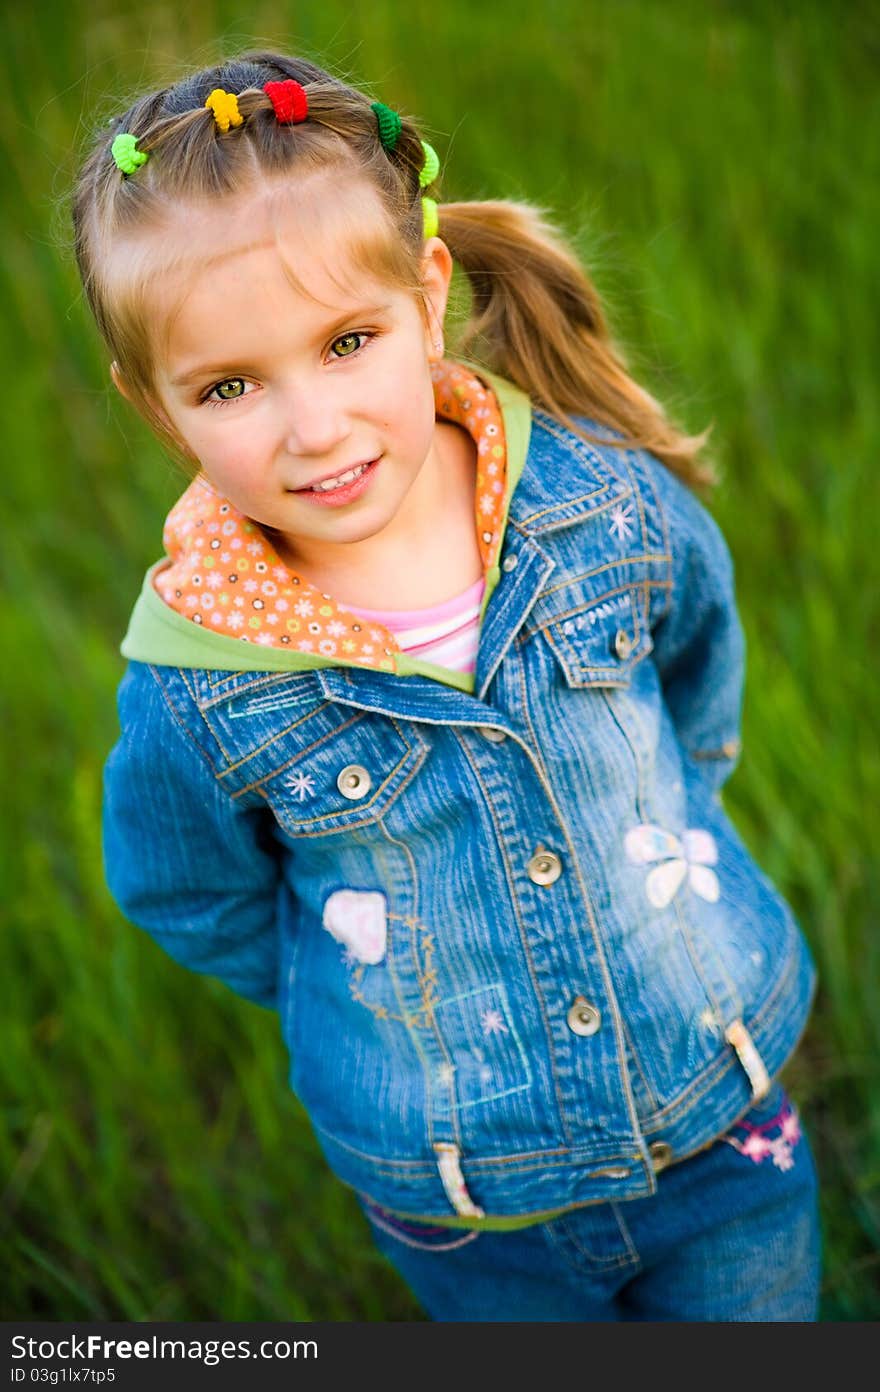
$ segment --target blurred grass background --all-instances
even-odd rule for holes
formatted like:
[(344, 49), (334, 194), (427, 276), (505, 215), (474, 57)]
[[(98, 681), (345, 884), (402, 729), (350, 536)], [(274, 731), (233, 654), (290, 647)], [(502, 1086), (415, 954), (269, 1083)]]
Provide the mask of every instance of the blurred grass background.
[(572, 0), (348, 4), (340, 0), (163, 3), (81, 0), (20, 6), (5, 0), (0, 65), (0, 150), (5, 230), (0, 274), (5, 460), (1, 628), (5, 693), (1, 969), (5, 989), (0, 1150), (3, 1319), (420, 1319), (418, 1306), (372, 1246), (355, 1200), (328, 1172), (287, 1081), (276, 1018), (175, 966), (117, 913), (102, 882), (99, 818), (101, 765), (116, 737), (115, 688), (124, 666), (117, 649), (146, 566), (161, 554), (161, 523), (183, 480), (108, 386), (107, 365), (83, 306), (68, 250), (65, 199), (85, 135), (142, 88), (257, 42), (302, 52), (420, 117), (441, 155), (446, 197), (523, 196), (551, 209), (578, 244), (636, 374), (693, 431), (711, 421), (725, 480), (712, 503), (733, 552), (749, 649), (743, 757), (725, 802), (760, 863), (794, 905), (818, 960), (823, 984), (809, 1034), (787, 1077), (812, 1136), (822, 1178), (826, 1259), (822, 1318), (841, 1321), (880, 1317), (880, 985), (877, 680), (878, 212), (878, 10), (873, 4)]

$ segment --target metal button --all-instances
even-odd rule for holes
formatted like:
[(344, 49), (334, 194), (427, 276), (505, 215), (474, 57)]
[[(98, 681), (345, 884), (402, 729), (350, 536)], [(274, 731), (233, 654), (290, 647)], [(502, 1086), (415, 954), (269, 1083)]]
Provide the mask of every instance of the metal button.
[(554, 853), (543, 848), (539, 847), (526, 864), (527, 873), (532, 882), (544, 886), (554, 883), (562, 873), (562, 866), (559, 857)]
[(477, 727), (478, 732), (486, 739), (492, 742), (499, 743), (503, 741), (507, 738), (507, 733), (503, 730), (487, 726)]
[(367, 795), (372, 785), (371, 775), (362, 765), (353, 764), (344, 767), (337, 777), (337, 786), (339, 790), (346, 798), (354, 800), (360, 799)]
[(575, 1034), (586, 1037), (595, 1034), (600, 1027), (601, 1019), (599, 1010), (582, 996), (577, 996), (567, 1012), (567, 1022), (569, 1027)]
[(615, 633), (614, 648), (617, 655), (621, 660), (625, 660), (630, 654), (634, 645), (633, 639), (630, 636), (624, 629), (620, 629)]
[(518, 557), (516, 553), (507, 554), (502, 562), (502, 569), (507, 572), (512, 571), (516, 566), (518, 562)]
[(658, 1141), (650, 1144), (649, 1151), (654, 1171), (658, 1172), (665, 1168), (671, 1163), (673, 1154), (671, 1146), (667, 1143), (662, 1141)]

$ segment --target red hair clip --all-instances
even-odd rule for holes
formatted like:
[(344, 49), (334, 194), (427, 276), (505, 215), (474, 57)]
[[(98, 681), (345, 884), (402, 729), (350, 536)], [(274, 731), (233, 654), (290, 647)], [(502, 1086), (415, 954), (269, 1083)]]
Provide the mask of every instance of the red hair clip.
[(282, 124), (300, 123), (306, 119), (308, 112), (308, 101), (306, 92), (300, 84), (290, 78), (282, 81), (271, 81), (265, 84), (263, 89), (270, 99), (278, 122)]

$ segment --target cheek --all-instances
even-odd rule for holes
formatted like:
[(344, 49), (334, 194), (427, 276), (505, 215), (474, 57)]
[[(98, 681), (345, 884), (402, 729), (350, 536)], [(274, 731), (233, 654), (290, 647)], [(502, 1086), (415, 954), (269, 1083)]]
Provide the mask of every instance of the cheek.
[(418, 463), (422, 462), (431, 444), (435, 422), (435, 405), (431, 381), (420, 372), (415, 373), (411, 364), (401, 366), (400, 372), (387, 377), (371, 398), (374, 418), (381, 422), (383, 429), (393, 436), (399, 450), (418, 457)]
[(198, 425), (202, 457), (206, 463), (212, 461), (217, 468), (235, 467), (239, 472), (246, 473), (255, 468), (259, 460), (264, 459), (269, 445), (269, 433), (259, 413), (252, 410), (238, 410), (233, 406), (227, 407), (205, 407), (206, 412), (211, 412)]

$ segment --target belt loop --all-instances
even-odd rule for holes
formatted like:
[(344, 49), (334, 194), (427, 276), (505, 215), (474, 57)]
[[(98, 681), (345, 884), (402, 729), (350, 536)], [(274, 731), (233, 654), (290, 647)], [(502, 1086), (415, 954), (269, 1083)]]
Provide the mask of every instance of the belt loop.
[(725, 1029), (725, 1039), (734, 1048), (751, 1084), (753, 1100), (757, 1101), (767, 1095), (771, 1087), (771, 1080), (751, 1036), (740, 1019), (736, 1019)]
[(455, 1211), (462, 1216), (481, 1218), (485, 1216), (484, 1210), (474, 1204), (467, 1190), (460, 1165), (460, 1151), (456, 1145), (449, 1143), (435, 1143), (434, 1148), (438, 1157), (437, 1162), (441, 1180), (446, 1194)]

